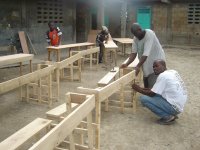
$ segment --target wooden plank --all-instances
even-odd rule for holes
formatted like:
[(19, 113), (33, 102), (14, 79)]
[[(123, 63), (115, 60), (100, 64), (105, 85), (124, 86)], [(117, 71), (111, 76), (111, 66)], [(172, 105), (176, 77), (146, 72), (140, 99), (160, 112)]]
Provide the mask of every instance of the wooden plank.
[(97, 34), (101, 31), (99, 30), (90, 30), (88, 36), (87, 42), (96, 43), (96, 38)]
[(102, 86), (101, 87), (106, 85), (112, 81), (116, 76), (118, 73), (119, 75), (119, 67), (114, 67), (114, 71), (112, 71), (112, 70), (105, 75), (99, 82), (98, 80), (98, 86)]
[(0, 149), (3, 150), (11, 150), (19, 148), (21, 146), (28, 140), (38, 133), (42, 130), (49, 126), (52, 121), (47, 119), (38, 118), (36, 119), (27, 125), (26, 126), (15, 133), (0, 143)]
[(37, 55), (37, 53), (30, 38), (28, 33), (26, 33), (26, 34), (31, 46), (34, 53), (35, 54)]
[(85, 42), (84, 43), (80, 43), (70, 44), (55, 46), (48, 46), (47, 49), (57, 50), (60, 49), (73, 48), (87, 46), (91, 46), (95, 45), (95, 43)]
[(118, 42), (122, 44), (132, 44), (133, 43), (133, 39), (129, 38), (113, 38), (113, 40)]
[[(96, 150), (98, 149), (93, 149), (95, 148), (91, 149), (87, 146), (79, 144), (76, 143), (75, 146), (76, 150)], [(71, 143), (68, 141), (66, 141), (62, 142), (68, 145)]]
[[(135, 66), (136, 68), (136, 66), (139, 62), (139, 60), (137, 56), (134, 61), (126, 67), (129, 69), (133, 69)], [(128, 58), (122, 63), (125, 64), (128, 60), (129, 58)]]
[(20, 41), (22, 47), (23, 53), (28, 54), (29, 54), (28, 46), (27, 43), (24, 31), (20, 31), (18, 32)]
[(115, 49), (119, 47), (112, 41), (108, 41), (107, 43), (104, 43), (104, 47), (107, 49), (111, 49), (114, 48)]
[(32, 82), (48, 75), (54, 71), (55, 67), (54, 66), (51, 66), (44, 68), (31, 73), (29, 73), (27, 74), (13, 79), (0, 83), (0, 94), (6, 93), (7, 92), (24, 85)]
[(95, 53), (99, 52), (99, 47), (94, 47), (96, 48), (92, 48), (85, 50), (80, 51), (81, 55), (83, 56)]
[(79, 53), (76, 54), (62, 61), (57, 63), (57, 65), (59, 69), (64, 69), (62, 68), (68, 67), (69, 64), (72, 64), (76, 61), (82, 58), (82, 55)]
[(99, 90), (99, 98), (100, 102), (104, 101), (105, 99), (109, 97), (114, 93), (118, 91), (120, 88), (122, 84), (123, 86), (129, 83), (134, 80), (135, 76), (135, 71), (133, 71), (129, 73), (120, 78), (104, 87), (100, 89)]
[(3, 66), (16, 63), (28, 61), (33, 59), (34, 55), (32, 54), (12, 54), (14, 55), (10, 55), (2, 56), (0, 58), (0, 66)]
[(94, 95), (91, 95), (87, 100), (71, 113), (62, 121), (55, 127), (49, 132), (41, 139), (30, 148), (29, 150), (46, 150), (44, 149), (52, 150), (57, 146), (63, 141), (64, 141), (66, 137), (70, 135), (72, 132), (80, 123), (95, 107), (95, 99)]
[[(64, 103), (58, 106), (53, 109), (52, 109), (47, 112), (46, 111), (47, 118), (58, 118), (62, 117), (67, 113), (66, 104), (67, 103)], [(77, 108), (75, 107), (79, 104), (73, 103), (72, 103), (72, 109)]]
[[(86, 95), (84, 94), (74, 93), (70, 92), (71, 103), (74, 103), (81, 104), (85, 101), (86, 97)], [(67, 94), (68, 94), (68, 93), (67, 92)]]

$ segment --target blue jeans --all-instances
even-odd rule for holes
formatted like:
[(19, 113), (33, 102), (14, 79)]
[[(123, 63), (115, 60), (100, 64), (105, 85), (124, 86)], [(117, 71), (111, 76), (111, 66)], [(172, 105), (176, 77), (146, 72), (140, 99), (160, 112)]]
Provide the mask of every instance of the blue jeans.
[(144, 106), (151, 110), (151, 111), (157, 115), (162, 118), (162, 117), (166, 117), (172, 115), (177, 115), (178, 113), (172, 106), (169, 102), (165, 101), (167, 100), (165, 99), (160, 95), (156, 94), (156, 95), (152, 97), (144, 95), (140, 96), (140, 100), (143, 105)]

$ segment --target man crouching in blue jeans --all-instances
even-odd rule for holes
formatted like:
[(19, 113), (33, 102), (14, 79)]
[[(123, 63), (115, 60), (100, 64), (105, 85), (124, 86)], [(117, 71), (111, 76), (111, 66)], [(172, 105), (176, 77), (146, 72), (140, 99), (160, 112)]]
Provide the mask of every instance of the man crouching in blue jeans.
[(159, 76), (158, 77), (155, 84), (154, 85), (151, 89), (145, 88), (143, 88), (138, 85), (134, 83), (132, 86), (133, 89), (138, 92), (142, 94), (145, 94), (140, 97), (140, 99), (141, 103), (146, 107), (152, 111), (154, 113), (160, 117), (158, 121), (159, 125), (160, 124), (168, 125), (174, 123), (175, 121), (178, 117), (177, 115), (182, 112), (183, 112), (184, 105), (187, 99), (187, 91), (183, 81), (177, 71), (173, 70), (167, 70), (165, 61), (163, 60), (157, 60), (153, 62), (153, 67), (154, 73)]

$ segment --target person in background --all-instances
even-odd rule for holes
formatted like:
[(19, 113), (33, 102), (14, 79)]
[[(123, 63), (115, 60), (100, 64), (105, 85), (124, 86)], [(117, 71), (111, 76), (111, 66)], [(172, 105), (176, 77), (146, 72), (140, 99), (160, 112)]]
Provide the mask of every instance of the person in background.
[(46, 33), (46, 38), (49, 45), (54, 46), (59, 46), (61, 42), (62, 33), (59, 27), (55, 27), (55, 26), (54, 22), (50, 22), (48, 23), (49, 29)]
[(100, 47), (99, 58), (99, 63), (102, 63), (103, 55), (104, 42), (105, 43), (109, 42), (108, 41), (111, 37), (110, 33), (109, 32), (107, 27), (106, 26), (102, 26), (102, 28), (101, 32), (97, 34), (96, 41), (99, 47)]
[(168, 125), (174, 123), (174, 121), (178, 118), (177, 115), (182, 112), (187, 99), (187, 91), (184, 83), (177, 71), (173, 70), (167, 70), (165, 61), (163, 60), (157, 60), (153, 62), (153, 67), (154, 73), (159, 76), (158, 77), (154, 85), (151, 89), (147, 88), (143, 88), (138, 85), (134, 83), (132, 86), (133, 89), (138, 92), (144, 95), (140, 96), (140, 100), (143, 105), (149, 109), (158, 116), (161, 118), (158, 121), (159, 125), (160, 124)]
[(143, 71), (143, 78), (144, 86), (145, 88), (149, 88), (152, 87), (155, 82), (157, 77), (153, 72), (153, 68), (152, 68), (154, 60), (161, 59), (165, 60), (165, 54), (163, 49), (158, 39), (155, 34), (152, 30), (148, 29), (143, 30), (139, 24), (137, 23), (133, 23), (131, 29), (132, 34), (134, 35), (132, 47), (132, 52), (129, 57), (128, 61), (124, 64), (121, 65), (121, 68), (125, 68), (126, 67), (135, 60), (135, 59), (138, 54), (139, 62), (134, 69), (135, 69), (135, 72), (136, 76), (137, 76), (140, 70), (141, 67)]

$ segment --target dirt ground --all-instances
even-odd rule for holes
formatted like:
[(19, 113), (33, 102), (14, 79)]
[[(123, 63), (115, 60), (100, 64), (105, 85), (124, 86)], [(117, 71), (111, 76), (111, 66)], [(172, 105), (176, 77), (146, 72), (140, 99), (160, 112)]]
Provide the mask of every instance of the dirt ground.
[[(200, 72), (200, 49), (192, 49), (188, 47), (186, 48), (164, 48), (165, 50), (167, 61), (167, 65), (168, 69), (174, 69), (178, 71), (185, 82), (188, 92), (188, 100), (183, 113), (179, 115), (179, 118), (174, 125), (167, 126), (156, 124), (157, 117), (147, 109), (139, 105), (136, 113), (135, 114), (128, 110), (122, 115), (118, 109), (109, 108), (109, 112), (104, 112), (102, 108), (101, 139), (101, 149), (104, 150), (200, 150), (200, 101), (200, 81), (198, 79)], [(45, 118), (45, 112), (50, 109), (45, 105), (22, 102), (18, 100), (18, 92), (15, 90), (0, 96), (0, 141), (4, 140), (4, 139), (26, 125), (37, 117), (41, 117)], [(93, 88), (97, 87), (97, 82), (110, 70), (105, 70), (100, 64), (97, 70), (91, 70), (86, 67), (82, 73), (82, 82), (76, 82), (62, 81), (61, 86), (61, 101), (53, 103), (53, 107), (65, 102), (64, 95), (67, 92), (76, 92), (76, 88), (80, 86)], [(19, 67), (11, 67), (9, 68), (0, 69), (0, 81), (8, 80), (16, 76), (19, 71)], [(38, 63), (42, 60), (47, 60), (47, 54), (44, 55), (36, 56), (35, 57), (34, 63)], [(118, 56), (118, 65), (120, 65), (127, 57)], [(24, 66), (25, 73), (28, 71), (28, 67)]]

